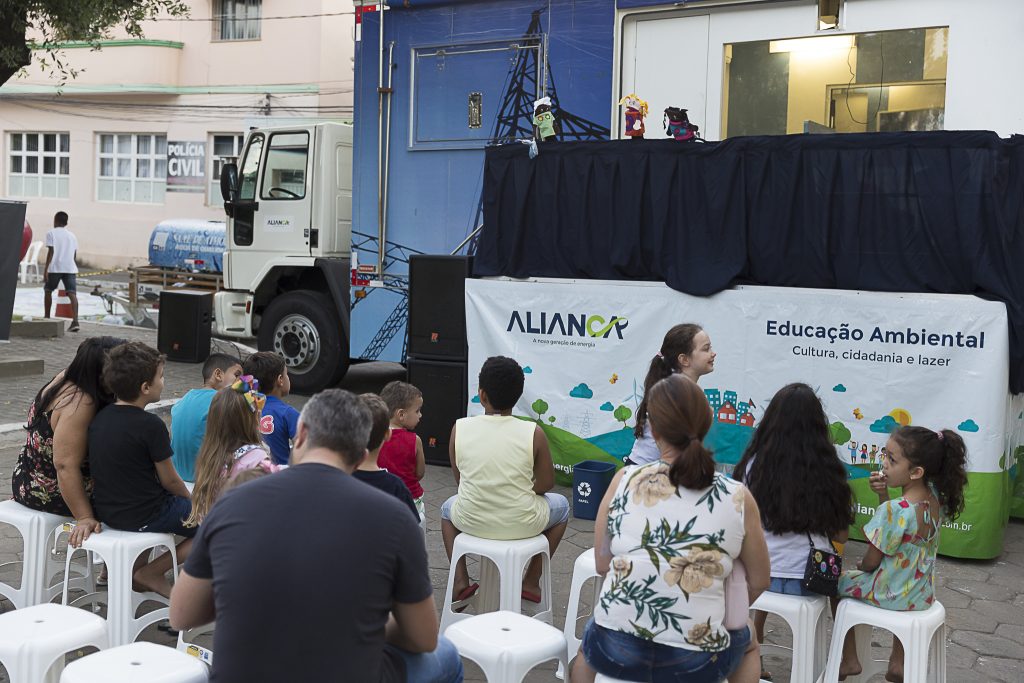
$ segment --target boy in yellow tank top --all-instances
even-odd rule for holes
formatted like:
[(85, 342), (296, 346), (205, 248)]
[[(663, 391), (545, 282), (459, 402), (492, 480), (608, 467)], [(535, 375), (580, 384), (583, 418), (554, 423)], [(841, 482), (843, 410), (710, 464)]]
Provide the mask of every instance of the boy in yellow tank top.
[[(518, 363), (510, 358), (498, 356), (487, 359), (480, 370), (478, 392), (484, 415), (459, 419), (453, 428), (449, 444), (449, 454), (458, 492), (441, 506), (442, 533), (447, 555), (451, 558), (456, 536), (462, 531), (482, 538), (501, 540), (525, 539), (541, 534), (547, 537), (552, 557), (565, 531), (569, 511), (567, 498), (549, 492), (554, 484), (554, 469), (546, 436), (535, 421), (516, 418), (511, 413), (523, 393), (524, 373)], [(540, 602), (541, 556), (533, 559), (523, 579), (522, 596), (525, 601)], [(453, 601), (469, 599), (480, 586), (471, 582), (463, 558), (456, 564)]]

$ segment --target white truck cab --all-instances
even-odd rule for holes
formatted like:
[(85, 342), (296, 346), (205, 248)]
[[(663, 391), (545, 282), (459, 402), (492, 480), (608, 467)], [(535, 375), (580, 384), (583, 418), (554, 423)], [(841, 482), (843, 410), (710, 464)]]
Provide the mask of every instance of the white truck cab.
[(215, 294), (215, 332), (221, 336), (243, 338), (256, 337), (259, 350), (274, 351), (284, 357), (295, 392), (312, 393), (339, 381), (349, 364), (349, 295), (352, 200), (352, 126), (333, 123), (249, 130), (240, 166), (226, 164), (221, 175), (221, 189), (228, 218), (224, 262), (224, 290)]

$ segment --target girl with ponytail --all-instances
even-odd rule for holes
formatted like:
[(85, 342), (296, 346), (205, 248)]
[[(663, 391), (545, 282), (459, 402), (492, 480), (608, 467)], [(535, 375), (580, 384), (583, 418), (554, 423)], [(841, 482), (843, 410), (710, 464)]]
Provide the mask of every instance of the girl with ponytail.
[(725, 582), (738, 559), (746, 566), (748, 598), (752, 603), (769, 583), (769, 559), (755, 500), (743, 485), (715, 470), (712, 455), (702, 443), (712, 423), (712, 411), (701, 388), (680, 372), (655, 382), (647, 391), (647, 423), (660, 453), (659, 460), (643, 465), (626, 467), (617, 473), (600, 505), (595, 526), (595, 558), (597, 571), (605, 577), (593, 620), (588, 623), (572, 674), (573, 683), (593, 682), (596, 672), (628, 680), (690, 682), (730, 679), (735, 682), (758, 681), (759, 668), (758, 646), (748, 625), (738, 629), (725, 627)]
[[(839, 597), (859, 599), (882, 608), (902, 611), (927, 610), (934, 601), (933, 571), (942, 523), (955, 519), (963, 510), (967, 452), (963, 439), (953, 430), (934, 431), (923, 427), (907, 426), (893, 432), (883, 451), (882, 472), (871, 474), (871, 488), (878, 494), (880, 503), (873, 518), (862, 530), (870, 545), (857, 569), (845, 572), (839, 579)], [(856, 644), (851, 629), (845, 641), (839, 678), (859, 674), (862, 669), (856, 654)], [(903, 647), (895, 638), (885, 680), (903, 681)], [(901, 496), (895, 500), (889, 500), (888, 488), (901, 488)]]
[(657, 382), (674, 374), (682, 374), (695, 383), (703, 376), (713, 371), (716, 354), (712, 350), (709, 336), (700, 325), (689, 323), (674, 325), (665, 335), (660, 350), (652, 359), (644, 383), (644, 397), (637, 409), (634, 433), (636, 439), (631, 452), (625, 460), (626, 464), (643, 464), (658, 460), (660, 453), (652, 437), (647, 423), (648, 413), (648, 396), (651, 389)]

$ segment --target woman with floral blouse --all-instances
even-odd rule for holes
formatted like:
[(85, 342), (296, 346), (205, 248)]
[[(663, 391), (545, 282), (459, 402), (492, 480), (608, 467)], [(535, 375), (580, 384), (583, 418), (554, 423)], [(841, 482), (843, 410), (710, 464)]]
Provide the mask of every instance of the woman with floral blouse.
[(737, 559), (745, 564), (751, 603), (769, 585), (769, 560), (756, 503), (743, 485), (715, 471), (712, 454), (701, 444), (711, 425), (712, 413), (703, 391), (686, 376), (674, 374), (656, 383), (648, 393), (648, 421), (662, 457), (645, 465), (626, 467), (617, 474), (601, 504), (595, 527), (596, 568), (605, 578), (594, 618), (588, 623), (572, 674), (573, 683), (594, 681), (595, 672), (623, 680), (703, 683), (728, 679), (734, 683), (758, 680), (760, 669), (757, 644), (748, 628), (726, 630), (724, 583)]

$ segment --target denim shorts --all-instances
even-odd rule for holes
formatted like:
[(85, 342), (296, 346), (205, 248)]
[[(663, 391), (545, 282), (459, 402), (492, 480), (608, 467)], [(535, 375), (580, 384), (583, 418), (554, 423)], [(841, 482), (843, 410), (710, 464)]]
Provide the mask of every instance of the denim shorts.
[[(557, 525), (562, 524), (567, 522), (569, 518), (569, 502), (565, 497), (559, 494), (549, 493), (543, 494), (547, 502), (549, 509), (549, 518), (544, 530), (545, 531)], [(441, 516), (442, 520), (450, 521), (452, 507), (457, 498), (457, 495), (448, 498), (441, 506)]]
[(66, 292), (77, 292), (77, 275), (73, 273), (60, 273), (48, 272), (44, 288), (45, 291), (51, 292), (56, 289), (58, 289), (58, 285), (63, 281), (63, 287)]
[(151, 521), (137, 531), (152, 533), (168, 533), (191, 538), (197, 533), (199, 527), (186, 527), (183, 523), (191, 513), (192, 505), (190, 499), (172, 495), (166, 497), (159, 512)]
[(806, 590), (803, 586), (803, 579), (789, 578), (770, 577), (770, 584), (768, 589), (770, 592), (789, 595), (806, 596), (816, 596), (816, 593)]
[(729, 632), (731, 641), (728, 649), (717, 653), (689, 650), (644, 640), (630, 634), (607, 629), (598, 625), (591, 619), (585, 628), (581, 650), (588, 664), (598, 673), (627, 681), (640, 681), (652, 683), (718, 683), (725, 680), (738, 666), (750, 642), (749, 627)]

